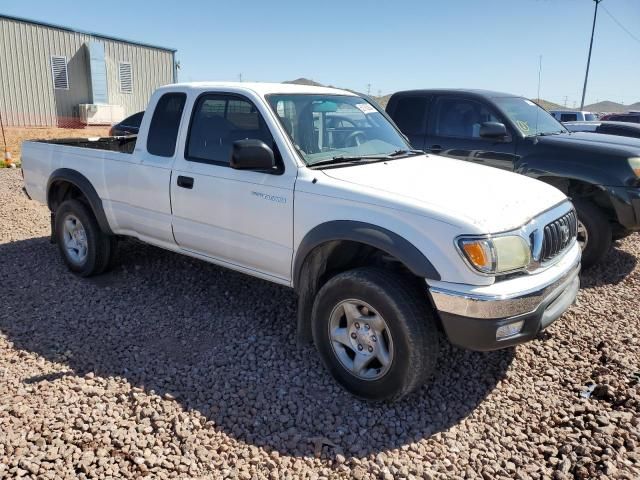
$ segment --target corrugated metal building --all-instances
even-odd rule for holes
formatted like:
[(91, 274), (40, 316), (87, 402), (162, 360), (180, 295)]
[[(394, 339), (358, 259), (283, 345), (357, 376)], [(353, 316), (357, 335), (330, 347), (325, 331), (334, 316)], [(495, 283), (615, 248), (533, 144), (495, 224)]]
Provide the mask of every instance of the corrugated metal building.
[(157, 87), (176, 81), (175, 49), (145, 44), (95, 33), (80, 31), (65, 27), (0, 14), (0, 109), (5, 125), (24, 126), (63, 126), (80, 123), (81, 117), (89, 117), (88, 123), (111, 123), (144, 109), (152, 93)]

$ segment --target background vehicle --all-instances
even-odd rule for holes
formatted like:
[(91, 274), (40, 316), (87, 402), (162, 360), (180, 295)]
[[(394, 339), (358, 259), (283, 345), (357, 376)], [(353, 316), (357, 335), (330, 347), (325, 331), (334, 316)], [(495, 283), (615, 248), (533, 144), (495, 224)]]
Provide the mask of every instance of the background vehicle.
[(602, 117), (601, 120), (621, 122), (640, 123), (640, 112), (628, 112), (630, 113), (618, 114), (609, 114)]
[(640, 125), (627, 122), (599, 121), (593, 122), (565, 122), (563, 125), (571, 132), (588, 132), (613, 135), (625, 136), (635, 138), (640, 138)]
[(145, 111), (141, 111), (126, 118), (117, 124), (113, 125), (110, 130), (109, 133), (110, 136), (118, 136), (135, 135), (138, 133), (142, 119)]
[(479, 350), (502, 348), (529, 340), (563, 313), (575, 299), (579, 286), (580, 250), (576, 240), (576, 214), (570, 201), (557, 189), (522, 176), (413, 151), (399, 131), (375, 105), (348, 91), (296, 85), (197, 83), (162, 87), (153, 96), (137, 137), (25, 142), (22, 155), (26, 190), (31, 197), (48, 205), (52, 212), (52, 234), (69, 269), (83, 276), (99, 274), (110, 266), (116, 247), (116, 235), (132, 236), (149, 243), (294, 288), (298, 294), (298, 333), (300, 340), (313, 340), (330, 373), (348, 390), (361, 397), (378, 400), (401, 397), (423, 383), (435, 369), (440, 330), (456, 345)]
[(576, 121), (594, 121), (598, 119), (597, 115), (591, 112), (585, 111), (577, 111), (555, 110), (550, 110), (549, 113), (557, 120), (561, 122)]
[(579, 224), (578, 239), (583, 248), (583, 266), (593, 265), (603, 258), (615, 238), (621, 238), (640, 228), (640, 141), (632, 138), (590, 133), (569, 133), (564, 126), (532, 101), (509, 94), (477, 90), (416, 90), (396, 93), (392, 96), (387, 106), (387, 112), (409, 139), (415, 148), (459, 159), (512, 171), (536, 178), (556, 187), (571, 198), (578, 212)]

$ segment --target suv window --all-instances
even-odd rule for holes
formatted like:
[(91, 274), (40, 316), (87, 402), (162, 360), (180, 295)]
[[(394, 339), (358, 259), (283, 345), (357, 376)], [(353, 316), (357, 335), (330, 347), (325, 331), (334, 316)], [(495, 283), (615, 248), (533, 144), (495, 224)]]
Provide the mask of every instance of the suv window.
[(147, 151), (151, 154), (164, 157), (171, 157), (175, 154), (175, 149), (180, 122), (186, 99), (186, 94), (182, 93), (167, 93), (162, 96), (158, 102), (155, 109), (149, 129), (147, 141)]
[(487, 122), (500, 122), (500, 120), (491, 113), (487, 107), (480, 103), (472, 100), (453, 98), (441, 98), (437, 101), (434, 131), (436, 136), (475, 139), (480, 139), (479, 131), (482, 123)]
[(425, 117), (427, 109), (427, 97), (400, 97), (396, 103), (393, 117), (395, 122), (402, 132), (408, 135), (415, 135), (424, 134), (425, 121)]
[(264, 120), (253, 103), (246, 99), (231, 95), (219, 94), (205, 94), (199, 98), (194, 108), (190, 126), (185, 156), (189, 160), (207, 163), (229, 165), (234, 141), (246, 139), (260, 139), (273, 149), (274, 145), (273, 138)]
[(573, 113), (574, 114), (561, 114), (560, 117), (560, 121), (563, 122), (573, 121), (577, 121), (577, 114)]

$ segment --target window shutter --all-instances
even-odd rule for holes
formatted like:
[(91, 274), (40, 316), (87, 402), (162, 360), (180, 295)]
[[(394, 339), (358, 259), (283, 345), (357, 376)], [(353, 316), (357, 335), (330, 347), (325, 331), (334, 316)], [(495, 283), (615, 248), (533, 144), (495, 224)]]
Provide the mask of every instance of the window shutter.
[(133, 84), (131, 63), (119, 62), (119, 71), (120, 89), (121, 93), (132, 93)]
[(51, 64), (54, 87), (54, 89), (59, 89), (68, 90), (69, 88), (68, 76), (67, 67), (67, 61), (66, 57), (62, 56), (51, 56)]

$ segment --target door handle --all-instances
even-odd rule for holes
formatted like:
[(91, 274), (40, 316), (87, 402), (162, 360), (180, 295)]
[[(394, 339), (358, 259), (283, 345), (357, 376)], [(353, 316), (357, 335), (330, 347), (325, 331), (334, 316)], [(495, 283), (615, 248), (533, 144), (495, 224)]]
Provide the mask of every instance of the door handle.
[(177, 184), (178, 186), (184, 188), (191, 189), (193, 188), (194, 180), (192, 177), (181, 176), (177, 176)]
[(442, 150), (442, 146), (440, 145), (432, 145), (429, 149), (429, 151), (435, 154), (440, 153)]

